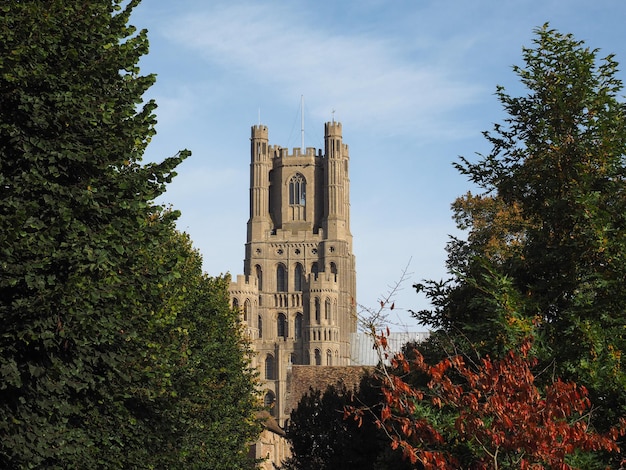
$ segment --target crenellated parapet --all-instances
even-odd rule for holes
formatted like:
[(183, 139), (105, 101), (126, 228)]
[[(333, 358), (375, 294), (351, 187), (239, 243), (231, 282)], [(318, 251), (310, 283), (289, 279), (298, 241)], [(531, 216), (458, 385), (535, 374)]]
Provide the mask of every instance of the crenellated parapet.
[(235, 281), (230, 283), (229, 292), (231, 293), (231, 297), (235, 295), (258, 295), (259, 292), (258, 287), (258, 280), (256, 276), (250, 275), (237, 275)]
[(336, 273), (328, 272), (319, 272), (317, 273), (311, 273), (309, 279), (309, 290), (312, 294), (325, 292), (330, 293), (335, 293), (339, 292), (339, 285)]
[(311, 147), (306, 147), (304, 154), (301, 148), (293, 148), (291, 153), (289, 153), (289, 149), (278, 145), (270, 145), (269, 148), (269, 154), (272, 158), (277, 159), (287, 159), (309, 157), (323, 158), (322, 150)]

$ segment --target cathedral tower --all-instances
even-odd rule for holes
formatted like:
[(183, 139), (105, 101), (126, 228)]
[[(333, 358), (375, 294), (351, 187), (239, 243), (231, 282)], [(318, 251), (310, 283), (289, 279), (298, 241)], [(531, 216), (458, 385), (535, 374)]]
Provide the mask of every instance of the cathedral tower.
[(325, 124), (325, 147), (323, 151), (312, 148), (288, 150), (279, 146), (269, 146), (268, 128), (260, 124), (251, 129), (250, 210), (245, 248), (244, 271), (231, 285), (230, 291), (233, 304), (241, 310), (244, 325), (250, 337), (262, 383), (265, 404), (271, 407), (274, 415), (282, 425), (289, 416), (286, 400), (287, 383), (292, 365), (350, 365), (350, 334), (356, 331), (356, 274), (349, 220), (349, 147), (342, 142), (342, 124), (333, 121)]

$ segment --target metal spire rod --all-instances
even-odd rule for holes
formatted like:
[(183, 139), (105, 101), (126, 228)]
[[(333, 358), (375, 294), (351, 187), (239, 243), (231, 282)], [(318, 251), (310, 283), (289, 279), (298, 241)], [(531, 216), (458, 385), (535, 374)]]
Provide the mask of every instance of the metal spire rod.
[(301, 97), (301, 153), (303, 154), (305, 153), (304, 128), (304, 98), (302, 94)]

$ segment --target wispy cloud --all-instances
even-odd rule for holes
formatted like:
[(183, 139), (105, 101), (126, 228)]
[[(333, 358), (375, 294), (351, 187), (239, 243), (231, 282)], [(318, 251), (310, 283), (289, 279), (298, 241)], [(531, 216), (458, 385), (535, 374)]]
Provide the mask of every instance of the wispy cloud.
[(443, 66), (421, 63), (403, 49), (406, 45), (394, 39), (379, 37), (374, 33), (350, 33), (324, 28), (323, 23), (301, 21), (306, 14), (287, 4), (276, 5), (238, 2), (234, 4), (219, 4), (212, 10), (207, 9), (180, 17), (170, 24), (169, 35), (182, 46), (190, 47), (200, 52), (201, 57), (227, 74), (246, 75), (249, 79), (278, 91), (289, 98), (304, 93), (310, 103), (316, 103), (308, 112), (316, 119), (328, 119), (331, 108), (337, 109), (342, 119), (362, 128), (372, 125), (385, 126), (396, 131), (421, 129), (428, 134), (435, 131), (431, 123), (438, 116), (443, 116), (458, 107), (472, 103), (481, 89), (474, 84), (464, 82)]

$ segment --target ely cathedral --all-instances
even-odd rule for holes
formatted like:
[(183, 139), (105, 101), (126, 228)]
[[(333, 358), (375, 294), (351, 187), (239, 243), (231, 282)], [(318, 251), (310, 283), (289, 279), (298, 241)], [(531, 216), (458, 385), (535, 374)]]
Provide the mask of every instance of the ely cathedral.
[(245, 248), (244, 271), (231, 285), (230, 292), (233, 305), (239, 308), (254, 351), (254, 364), (259, 370), (264, 401), (280, 425), (284, 424), (291, 410), (288, 396), (292, 380), (292, 366), (346, 366), (351, 364), (350, 337), (356, 330), (356, 275), (350, 228), (349, 163), (348, 146), (342, 142), (342, 124), (333, 121), (325, 124), (324, 149), (288, 149), (269, 144), (268, 128), (260, 124), (251, 129), (250, 210)]

